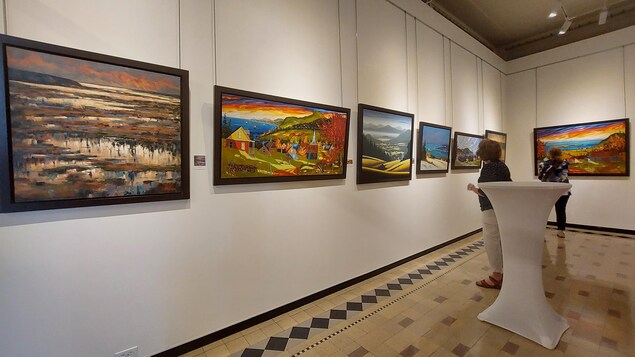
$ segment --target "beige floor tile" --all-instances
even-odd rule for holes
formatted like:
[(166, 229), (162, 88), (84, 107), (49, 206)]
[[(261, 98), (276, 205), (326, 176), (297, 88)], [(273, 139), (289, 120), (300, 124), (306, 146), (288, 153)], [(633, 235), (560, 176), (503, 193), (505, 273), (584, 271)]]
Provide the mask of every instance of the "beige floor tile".
[(229, 356), (230, 352), (227, 347), (223, 344), (216, 347), (212, 349), (207, 351), (205, 355), (207, 357), (222, 357)]

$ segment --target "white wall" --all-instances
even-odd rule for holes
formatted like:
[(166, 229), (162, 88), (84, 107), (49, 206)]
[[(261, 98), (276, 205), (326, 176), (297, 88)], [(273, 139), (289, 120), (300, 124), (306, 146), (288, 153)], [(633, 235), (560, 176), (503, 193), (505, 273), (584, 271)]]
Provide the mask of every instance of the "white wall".
[[(355, 166), (350, 164), (347, 180), (213, 187), (210, 170), (191, 170), (191, 200), (7, 214), (0, 214), (0, 356), (107, 355), (138, 344), (142, 355), (154, 354), (208, 334), (480, 228), (480, 216), (476, 198), (464, 189), (467, 183), (476, 181), (478, 171), (415, 177), (408, 183), (355, 185)], [(503, 62), (418, 0), (393, 1), (379, 0), (274, 0), (263, 2), (228, 0), (139, 0), (135, 1), (61, 0), (6, 0), (7, 34), (190, 70), (191, 154), (212, 154), (212, 105), (214, 84), (352, 108), (349, 158), (356, 158), (357, 102), (363, 102), (418, 114), (414, 120), (454, 125), (457, 130), (478, 133), (500, 121), (495, 109), (502, 100), (496, 81)], [(456, 80), (466, 77), (470, 86)]]
[[(534, 180), (533, 158), (533, 128), (548, 126), (623, 118), (631, 118), (631, 125), (635, 111), (635, 50), (635, 25), (615, 32), (509, 62), (508, 69), (516, 72), (505, 77), (505, 117), (508, 133), (508, 145), (510, 158), (507, 162), (515, 180)], [(568, 203), (567, 214), (569, 223), (631, 230), (635, 229), (632, 213), (635, 209), (635, 187), (632, 177), (571, 177), (573, 195)], [(634, 159), (631, 145), (630, 167), (632, 176)], [(634, 137), (631, 127), (631, 143)], [(553, 212), (550, 220), (556, 220)]]

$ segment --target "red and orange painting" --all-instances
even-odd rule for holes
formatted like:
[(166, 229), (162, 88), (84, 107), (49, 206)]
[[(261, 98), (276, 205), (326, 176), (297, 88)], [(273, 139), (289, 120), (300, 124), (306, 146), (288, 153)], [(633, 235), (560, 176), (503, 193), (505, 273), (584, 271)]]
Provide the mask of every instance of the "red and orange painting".
[(629, 176), (629, 119), (624, 119), (538, 128), (534, 129), (535, 150), (535, 160), (536, 166), (546, 158), (547, 154), (552, 147), (561, 147), (563, 154), (563, 158), (569, 162), (569, 175), (604, 176)]
[(346, 157), (349, 117), (350, 113), (348, 109), (298, 101), (220, 87), (216, 87), (216, 116), (215, 120), (216, 156), (215, 184), (231, 184), (331, 178), (344, 178), (346, 170)]

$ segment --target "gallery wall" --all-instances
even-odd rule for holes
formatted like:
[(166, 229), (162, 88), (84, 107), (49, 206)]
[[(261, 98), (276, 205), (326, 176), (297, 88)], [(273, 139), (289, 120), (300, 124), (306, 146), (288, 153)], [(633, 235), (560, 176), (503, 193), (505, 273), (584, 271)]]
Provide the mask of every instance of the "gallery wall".
[[(154, 354), (227, 327), (481, 228), (477, 199), (464, 188), (479, 177), (477, 170), (415, 177), (408, 183), (355, 185), (355, 161), (344, 180), (213, 187), (211, 167), (191, 170), (191, 200), (4, 214), (0, 214), (0, 356), (110, 355), (136, 345), (143, 356)], [(418, 0), (281, 0), (262, 2), (242, 0), (199, 1), (195, 0), (3, 0), (6, 34), (122, 57), (186, 69), (190, 72), (190, 153), (212, 157), (213, 89), (214, 84), (351, 108), (349, 158), (356, 160), (357, 102), (415, 113), (415, 120), (452, 126), (455, 130), (477, 134), (487, 129), (504, 131), (501, 88), (503, 61)]]
[[(632, 124), (635, 110), (635, 26), (509, 62), (505, 79), (505, 121), (508, 134), (508, 164), (515, 180), (535, 180), (533, 164), (533, 128), (625, 118), (631, 118), (630, 140), (632, 144), (633, 136)], [(632, 145), (630, 159), (631, 177), (572, 177), (573, 190), (567, 208), (568, 223), (618, 229), (635, 230), (635, 223), (632, 219), (632, 213), (635, 208), (635, 187), (632, 179), (634, 159)], [(550, 220), (556, 221), (553, 211)]]

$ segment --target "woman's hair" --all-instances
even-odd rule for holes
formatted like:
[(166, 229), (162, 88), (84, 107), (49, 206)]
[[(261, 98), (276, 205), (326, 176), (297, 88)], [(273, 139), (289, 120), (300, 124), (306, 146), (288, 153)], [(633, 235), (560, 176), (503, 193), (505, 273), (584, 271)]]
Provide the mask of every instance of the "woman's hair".
[(501, 156), (502, 150), (500, 145), (498, 142), (488, 139), (483, 139), (479, 144), (478, 151), (477, 149), (476, 153), (482, 160), (487, 161), (499, 160)]
[(556, 146), (549, 149), (548, 156), (550, 159), (562, 158), (562, 149), (559, 147)]

